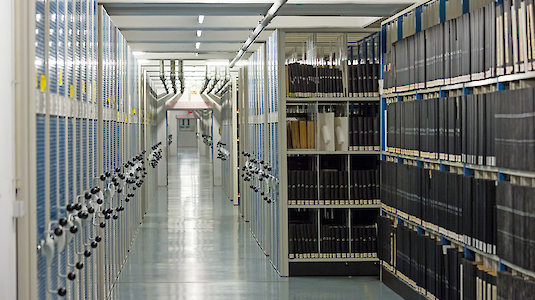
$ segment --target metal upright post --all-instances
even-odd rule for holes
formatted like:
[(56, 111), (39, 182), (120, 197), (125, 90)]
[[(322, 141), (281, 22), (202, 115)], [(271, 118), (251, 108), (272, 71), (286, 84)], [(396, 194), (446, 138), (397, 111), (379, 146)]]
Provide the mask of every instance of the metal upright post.
[[(97, 83), (97, 93), (96, 97), (97, 101), (97, 167), (97, 174), (102, 174), (104, 171), (104, 161), (103, 157), (104, 145), (104, 125), (103, 120), (104, 114), (103, 83), (103, 67), (104, 63), (103, 58), (103, 22), (102, 17), (103, 11), (103, 7), (100, 3), (97, 8), (98, 36), (98, 60)], [(105, 299), (106, 285), (105, 276), (106, 276), (104, 267), (105, 263), (104, 254), (105, 256), (105, 248), (103, 244), (101, 247), (98, 247), (97, 268), (97, 280), (98, 284), (97, 295), (97, 300)], [(98, 235), (104, 237), (104, 229), (98, 227)], [(101, 184), (100, 188), (102, 191), (105, 187)], [(99, 224), (103, 219), (99, 218)]]

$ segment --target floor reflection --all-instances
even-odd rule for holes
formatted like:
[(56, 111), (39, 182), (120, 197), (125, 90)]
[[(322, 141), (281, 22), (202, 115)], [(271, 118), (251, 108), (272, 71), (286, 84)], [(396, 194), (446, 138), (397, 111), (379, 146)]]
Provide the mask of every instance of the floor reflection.
[(160, 189), (140, 231), (130, 256), (114, 292), (113, 299), (235, 299), (398, 299), (402, 299), (375, 278), (328, 277), (280, 278), (259, 248), (243, 221), (238, 216), (238, 209), (225, 199), (220, 188), (212, 187), (210, 162), (206, 159), (199, 159), (196, 149), (180, 149), (178, 157), (169, 158), (169, 190)]

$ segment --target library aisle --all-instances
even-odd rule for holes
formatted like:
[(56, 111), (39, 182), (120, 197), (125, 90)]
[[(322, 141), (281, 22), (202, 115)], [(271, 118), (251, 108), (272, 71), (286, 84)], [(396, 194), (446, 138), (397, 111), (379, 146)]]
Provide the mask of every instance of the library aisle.
[(220, 188), (212, 186), (211, 165), (208, 160), (200, 158), (195, 148), (179, 149), (179, 155), (169, 159), (169, 198), (164, 190), (160, 190), (158, 198), (145, 218), (132, 251), (115, 289), (113, 298), (118, 300), (135, 299), (326, 299), (402, 299), (374, 277), (303, 277), (283, 278), (279, 277), (256, 243), (245, 223), (240, 219), (237, 208), (228, 201), (223, 199)]

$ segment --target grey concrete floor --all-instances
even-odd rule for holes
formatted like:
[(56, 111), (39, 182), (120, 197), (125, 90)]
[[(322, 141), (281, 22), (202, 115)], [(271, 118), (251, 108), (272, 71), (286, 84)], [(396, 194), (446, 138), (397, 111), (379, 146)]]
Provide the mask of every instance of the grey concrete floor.
[(121, 300), (132, 299), (287, 299), (402, 299), (375, 277), (301, 277), (283, 278), (279, 277), (260, 249), (243, 221), (239, 216), (237, 208), (224, 198), (221, 188), (212, 186), (211, 166), (207, 158), (199, 158), (196, 148), (180, 149), (178, 157), (169, 158), (169, 182), (168, 191), (161, 189), (143, 223), (125, 267), (115, 288), (112, 298)]

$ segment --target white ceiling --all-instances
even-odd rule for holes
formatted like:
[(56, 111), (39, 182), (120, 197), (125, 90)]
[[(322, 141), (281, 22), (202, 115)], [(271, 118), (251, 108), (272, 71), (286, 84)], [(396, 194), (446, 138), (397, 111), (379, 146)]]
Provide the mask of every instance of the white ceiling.
[[(119, 28), (133, 50), (137, 52), (137, 56), (150, 64), (155, 64), (150, 60), (171, 59), (194, 60), (218, 59), (232, 60), (274, 2), (274, 0), (104, 0), (99, 0), (110, 16), (114, 24)], [(277, 28), (311, 30), (319, 28), (323, 30), (354, 31), (357, 37), (368, 35), (371, 28), (364, 28), (383, 18), (388, 17), (412, 4), (418, 0), (288, 0), (265, 30), (260, 35), (244, 56), (246, 58), (259, 47), (260, 43), (266, 41), (272, 32)], [(155, 88), (163, 88), (163, 84), (159, 81), (159, 67), (148, 67)], [(205, 15), (203, 24), (199, 24), (198, 15)], [(201, 38), (196, 35), (196, 30), (202, 30)], [(201, 42), (198, 50), (195, 46), (195, 42)]]
[[(272, 0), (149, 0), (142, 1), (134, 0), (100, 0), (99, 3), (103, 4), (115, 25), (120, 28), (133, 50), (147, 53), (141, 57), (148, 59), (176, 59), (233, 58), (272, 4)], [(293, 29), (330, 28), (350, 28), (354, 30), (365, 27), (383, 17), (387, 17), (417, 1), (415, 0), (289, 0), (279, 11), (278, 15), (258, 38), (258, 42), (265, 41), (274, 29), (279, 28)], [(205, 15), (203, 24), (197, 23), (200, 14)], [(201, 38), (196, 36), (196, 30), (202, 30)], [(201, 43), (199, 49), (194, 48), (197, 41)]]

